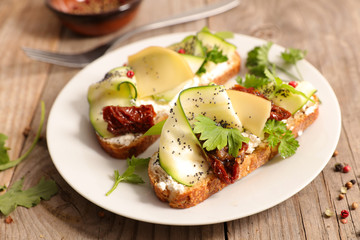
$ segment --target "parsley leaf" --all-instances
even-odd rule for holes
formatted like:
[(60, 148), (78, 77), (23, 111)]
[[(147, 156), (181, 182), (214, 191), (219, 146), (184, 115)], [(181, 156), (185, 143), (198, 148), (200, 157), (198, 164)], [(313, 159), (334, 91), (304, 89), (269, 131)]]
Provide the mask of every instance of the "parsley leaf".
[(239, 85), (243, 85), (244, 81), (244, 79), (240, 76), (236, 76), (235, 80)]
[(26, 190), (22, 190), (24, 179), (24, 177), (14, 183), (12, 187), (4, 194), (0, 196), (0, 212), (5, 215), (9, 215), (13, 211), (14, 211), (17, 206), (22, 206), (28, 208), (35, 206), (39, 203), (41, 199), (45, 200), (49, 200), (52, 196), (58, 192), (58, 189), (55, 182), (51, 180), (45, 180), (42, 177), (37, 185), (33, 187)]
[(239, 76), (236, 80), (238, 83), (239, 84), (247, 88), (248, 88), (252, 87), (256, 89), (261, 87), (264, 85), (268, 84), (270, 81), (268, 78), (264, 77), (259, 77), (255, 75), (251, 74), (245, 74), (245, 79), (243, 79)]
[(299, 146), (298, 142), (293, 135), (291, 131), (286, 128), (286, 124), (284, 122), (273, 120), (268, 120), (265, 125), (264, 130), (265, 133), (269, 134), (268, 138), (266, 140), (269, 144), (270, 147), (275, 147), (279, 145), (278, 149), (281, 157), (286, 158), (292, 156), (296, 151)]
[(281, 57), (282, 57), (284, 61), (290, 64), (295, 64), (299, 61), (305, 58), (307, 51), (305, 50), (291, 48), (289, 48), (284, 51), (284, 52), (281, 53)]
[(137, 158), (133, 156), (131, 157), (133, 158), (127, 160), (128, 167), (123, 174), (120, 175), (118, 170), (114, 170), (114, 180), (115, 182), (113, 186), (106, 194), (106, 196), (110, 195), (117, 187), (120, 182), (124, 182), (137, 184), (144, 183), (143, 179), (138, 175), (134, 174), (135, 170), (137, 167), (146, 166), (148, 165), (150, 158)]
[[(245, 66), (248, 68), (250, 73), (260, 77), (265, 77), (264, 73), (265, 69), (274, 67), (284, 73), (291, 78), (299, 81), (300, 79), (291, 73), (281, 66), (270, 61), (268, 57), (271, 48), (273, 44), (271, 41), (263, 45), (254, 47), (251, 51), (248, 52), (248, 55)], [(296, 66), (296, 62), (304, 58), (306, 52), (301, 50), (288, 48), (282, 55), (282, 57), (286, 63), (292, 64)], [(302, 80), (302, 78), (300, 73), (297, 68), (297, 72)]]
[(228, 57), (225, 55), (223, 55), (222, 50), (219, 50), (218, 46), (215, 45), (214, 48), (207, 53), (207, 60), (215, 63), (217, 63), (215, 64), (224, 62), (228, 60)]
[(216, 149), (221, 149), (228, 145), (229, 149), (229, 154), (237, 158), (238, 153), (242, 146), (242, 142), (248, 143), (249, 139), (243, 136), (239, 130), (235, 128), (224, 128), (212, 120), (202, 115), (196, 117), (197, 122), (195, 122), (195, 126), (193, 132), (200, 135), (199, 139), (204, 142), (202, 147), (209, 151)]
[(289, 133), (288, 131), (288, 133), (283, 135), (279, 146), (279, 151), (282, 157), (286, 158), (291, 156), (295, 153), (297, 148), (299, 147), (299, 143), (298, 142), (294, 137), (291, 132)]
[(22, 156), (15, 160), (11, 161), (10, 162), (9, 157), (7, 151), (10, 148), (5, 147), (5, 141), (7, 138), (7, 136), (3, 134), (0, 134), (0, 171), (3, 170), (13, 167), (17, 165), (22, 161), (31, 153), (38, 141), (40, 137), (45, 117), (45, 105), (43, 101), (41, 103), (41, 116), (40, 123), (38, 128), (37, 133), (30, 147)]
[(269, 60), (268, 58), (268, 54), (273, 44), (272, 42), (268, 42), (268, 43), (261, 46), (256, 46), (255, 48), (248, 52), (248, 58), (247, 56), (246, 66), (249, 70), (250, 73), (256, 75), (256, 76), (265, 77), (264, 72), (265, 69), (272, 65)]
[(196, 74), (201, 74), (206, 72), (206, 68), (205, 67), (206, 63), (210, 62), (214, 62), (215, 64), (225, 62), (229, 59), (228, 58), (226, 55), (223, 55), (222, 50), (219, 50), (219, 47), (215, 45), (214, 48), (209, 51), (206, 49), (205, 48), (206, 56), (206, 57), (203, 63), (199, 69)]
[(296, 49), (292, 48), (288, 48), (290, 49), (286, 49), (281, 55), (282, 59), (287, 63), (292, 64), (294, 65), (297, 72), (301, 79), (303, 79), (303, 78), (299, 69), (297, 65), (297, 62), (305, 58), (307, 51), (305, 50)]

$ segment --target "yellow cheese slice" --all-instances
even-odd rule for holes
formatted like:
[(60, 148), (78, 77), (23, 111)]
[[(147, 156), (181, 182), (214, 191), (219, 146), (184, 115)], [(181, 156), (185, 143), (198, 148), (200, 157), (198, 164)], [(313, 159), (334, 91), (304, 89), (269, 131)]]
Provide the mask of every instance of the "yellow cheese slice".
[(227, 93), (236, 112), (244, 128), (248, 130), (252, 133), (261, 138), (263, 138), (263, 130), (266, 122), (270, 115), (271, 109), (271, 102), (265, 99), (252, 94), (235, 90), (227, 90)]
[(169, 49), (155, 46), (151, 46), (135, 54), (128, 57), (128, 65), (133, 68), (135, 74), (138, 93), (139, 98), (147, 97), (156, 94), (163, 92), (176, 87), (185, 81), (194, 77), (194, 74), (187, 62), (181, 55)]

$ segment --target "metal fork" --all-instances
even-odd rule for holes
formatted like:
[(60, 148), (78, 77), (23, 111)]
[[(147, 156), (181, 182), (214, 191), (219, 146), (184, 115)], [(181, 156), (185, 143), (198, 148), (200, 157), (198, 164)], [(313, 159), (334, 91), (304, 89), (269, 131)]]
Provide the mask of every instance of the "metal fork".
[(68, 67), (79, 68), (84, 67), (107, 52), (110, 51), (113, 46), (139, 33), (164, 27), (171, 26), (187, 22), (193, 21), (212, 16), (225, 12), (239, 5), (240, 0), (225, 0), (204, 7), (186, 12), (178, 15), (145, 25), (139, 27), (124, 33), (110, 41), (86, 52), (75, 54), (66, 54), (50, 52), (24, 47), (22, 48), (28, 57), (40, 61)]

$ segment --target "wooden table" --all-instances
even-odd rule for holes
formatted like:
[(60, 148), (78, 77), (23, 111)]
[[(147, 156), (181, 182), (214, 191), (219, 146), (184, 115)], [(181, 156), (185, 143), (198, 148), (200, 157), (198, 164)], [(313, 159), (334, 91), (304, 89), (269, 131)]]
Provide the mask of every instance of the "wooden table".
[[(197, 31), (205, 25), (214, 30), (226, 30), (270, 40), (283, 46), (300, 48), (309, 51), (306, 59), (316, 67), (327, 79), (335, 91), (342, 109), (342, 132), (337, 149), (339, 154), (331, 159), (322, 172), (306, 187), (291, 198), (272, 208), (249, 217), (229, 222), (203, 226), (165, 226), (136, 221), (103, 210), (85, 199), (72, 189), (62, 178), (51, 161), (45, 140), (41, 140), (28, 158), (15, 168), (0, 172), (0, 186), (4, 185), (10, 186), (21, 177), (25, 177), (25, 188), (35, 185), (42, 176), (55, 180), (60, 192), (49, 201), (43, 201), (37, 206), (30, 209), (19, 207), (10, 215), (14, 221), (10, 224), (6, 224), (4, 215), (0, 217), (0, 239), (215, 239), (355, 239), (360, 237), (360, 209), (352, 210), (347, 224), (341, 223), (339, 214), (342, 209), (348, 209), (352, 202), (360, 201), (359, 184), (355, 185), (342, 200), (338, 200), (339, 188), (352, 179), (358, 180), (360, 172), (360, 129), (359, 125), (360, 115), (360, 84), (360, 1), (318, 0), (314, 1), (278, 0), (242, 0), (241, 5), (235, 9), (222, 15), (177, 26), (140, 34), (124, 43), (124, 44), (157, 35), (185, 31)], [(113, 35), (89, 38), (79, 36), (62, 27), (58, 20), (45, 6), (43, 1), (25, 0), (21, 1), (1, 0), (0, 8), (0, 132), (9, 136), (7, 143), (11, 159), (15, 159), (27, 149), (32, 141), (39, 123), (40, 113), (40, 99), (45, 101), (47, 114), (51, 108), (55, 97), (66, 84), (79, 70), (56, 66), (31, 60), (22, 52), (21, 46), (67, 52), (74, 52), (88, 49), (113, 37)], [(138, 16), (127, 28), (136, 26), (215, 1), (211, 0), (185, 0), (179, 1), (157, 0), (144, 0)], [(334, 171), (335, 163), (349, 163), (352, 169), (348, 174), (342, 174)], [(336, 216), (326, 218), (322, 215), (328, 207), (336, 211)], [(23, 135), (26, 129), (30, 129), (28, 136)], [(46, 132), (46, 126), (43, 130), (44, 137)]]

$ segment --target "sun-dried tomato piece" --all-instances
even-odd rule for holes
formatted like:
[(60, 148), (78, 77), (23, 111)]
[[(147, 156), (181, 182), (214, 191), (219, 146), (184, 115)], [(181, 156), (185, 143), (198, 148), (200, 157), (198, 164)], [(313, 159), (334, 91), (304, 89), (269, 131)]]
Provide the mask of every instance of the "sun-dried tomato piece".
[(238, 156), (236, 158), (232, 156), (228, 153), (228, 147), (224, 147), (223, 149), (218, 150), (218, 149), (208, 152), (206, 152), (210, 162), (213, 171), (216, 176), (222, 181), (228, 184), (234, 183), (238, 179), (240, 175), (240, 170), (239, 165), (243, 162), (247, 148), (248, 148), (248, 144), (244, 143), (239, 152)]
[(274, 119), (278, 121), (280, 121), (284, 119), (288, 119), (292, 114), (290, 112), (283, 108), (276, 105), (272, 104), (272, 106), (269, 119)]
[(103, 108), (103, 116), (104, 120), (108, 123), (107, 130), (116, 136), (121, 135), (128, 133), (143, 133), (147, 131), (151, 127), (154, 125), (154, 118), (156, 115), (152, 105), (142, 105), (138, 107), (134, 106), (127, 107), (113, 106), (108, 106)]
[(210, 156), (211, 162), (211, 166), (214, 173), (220, 180), (228, 184), (231, 184), (231, 180), (227, 172), (226, 171), (224, 166), (222, 162), (215, 157), (214, 156)]
[(261, 97), (268, 100), (261, 92), (252, 87), (247, 88), (243, 86), (237, 84), (235, 85), (231, 88), (231, 90), (235, 90), (248, 93)]

